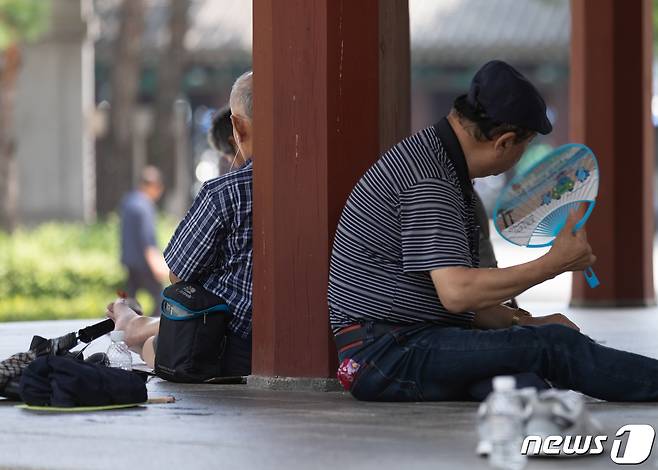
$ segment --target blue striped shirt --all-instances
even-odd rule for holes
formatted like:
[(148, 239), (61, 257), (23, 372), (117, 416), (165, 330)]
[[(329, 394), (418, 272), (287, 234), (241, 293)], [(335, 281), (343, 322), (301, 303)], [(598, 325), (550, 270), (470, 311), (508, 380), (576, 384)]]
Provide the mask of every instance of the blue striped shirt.
[(350, 195), (340, 218), (332, 251), (328, 297), (331, 323), (334, 332), (349, 325), (368, 320), (402, 324), (429, 322), (448, 325), (471, 326), (473, 312), (451, 313), (441, 303), (429, 273), (433, 269), (452, 266), (478, 267), (478, 229), (475, 223), (475, 200), (463, 153), (448, 121), (444, 119), (436, 127), (430, 127), (400, 142), (384, 154), (366, 173), (357, 184)]
[(170, 270), (180, 279), (200, 284), (226, 301), (233, 316), (228, 326), (229, 331), (245, 339), (251, 331), (252, 317), (252, 266), (253, 260), (252, 237), (252, 173), (253, 165), (250, 161), (239, 169), (204, 183), (186, 215), (177, 228), (164, 253), (165, 259)]

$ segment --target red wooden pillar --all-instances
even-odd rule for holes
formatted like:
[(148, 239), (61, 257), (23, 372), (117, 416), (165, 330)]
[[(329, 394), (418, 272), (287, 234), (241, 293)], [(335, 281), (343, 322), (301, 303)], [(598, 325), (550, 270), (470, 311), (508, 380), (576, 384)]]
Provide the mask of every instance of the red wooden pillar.
[[(380, 66), (389, 56), (380, 50), (380, 8), (400, 8), (400, 21), (409, 21), (406, 1), (380, 2), (376, 0), (254, 0), (254, 79), (255, 93), (254, 210), (253, 374), (257, 376), (330, 377), (335, 374), (336, 354), (330, 334), (326, 299), (331, 241), (344, 203), (355, 182), (377, 158), (380, 150), (380, 109), (391, 109), (390, 105), (380, 106)], [(399, 102), (409, 95), (408, 89), (387, 94), (384, 98)], [(398, 118), (409, 125), (408, 103)], [(409, 74), (407, 25), (406, 52), (406, 71), (395, 73)]]
[(652, 259), (654, 226), (653, 201), (654, 148), (650, 106), (652, 95), (652, 2), (648, 0), (625, 2), (614, 0), (572, 0), (571, 91), (571, 140), (589, 145), (598, 157), (601, 174), (600, 189), (596, 207), (587, 226), (590, 242), (598, 259), (595, 268), (602, 286), (590, 290), (581, 275), (574, 275), (572, 304), (579, 306), (641, 306), (655, 303), (654, 296)]

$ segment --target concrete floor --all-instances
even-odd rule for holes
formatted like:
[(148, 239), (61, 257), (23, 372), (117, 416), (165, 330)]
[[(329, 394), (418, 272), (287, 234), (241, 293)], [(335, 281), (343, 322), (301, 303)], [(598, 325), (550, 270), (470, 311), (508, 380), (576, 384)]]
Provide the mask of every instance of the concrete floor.
[[(266, 469), (441, 469), (488, 468), (486, 461), (475, 456), (473, 450), (476, 443), (475, 420), (476, 404), (459, 402), (409, 404), (361, 403), (342, 393), (279, 392), (250, 389), (243, 385), (186, 385), (167, 383), (154, 378), (148, 385), (150, 397), (174, 395), (177, 400), (175, 404), (151, 405), (130, 410), (85, 414), (36, 414), (15, 408), (14, 403), (0, 401), (0, 469), (61, 469), (198, 469), (215, 468)], [(587, 334), (607, 344), (658, 358), (658, 349), (654, 332), (658, 331), (658, 309), (608, 311), (573, 311), (569, 314)], [(24, 349), (34, 333), (49, 336), (59, 335), (89, 323), (74, 321), (0, 324), (0, 359)], [(589, 406), (593, 414), (604, 424), (605, 431), (611, 438), (619, 427), (629, 423), (658, 425), (658, 407), (654, 404), (612, 404), (592, 401)], [(555, 460), (531, 460), (527, 469), (615, 468), (606, 451), (602, 456)], [(538, 314), (562, 310), (559, 306), (544, 303), (524, 306)], [(639, 467), (652, 468), (658, 466), (658, 450), (654, 450), (648, 462)], [(107, 341), (104, 337), (93, 345), (93, 351), (106, 349)]]

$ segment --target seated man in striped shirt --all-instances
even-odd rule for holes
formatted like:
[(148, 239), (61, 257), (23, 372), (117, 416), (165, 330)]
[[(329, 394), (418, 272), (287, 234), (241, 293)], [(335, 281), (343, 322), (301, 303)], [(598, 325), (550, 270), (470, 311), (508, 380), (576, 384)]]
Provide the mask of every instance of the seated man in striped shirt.
[[(247, 72), (238, 78), (233, 86), (230, 97), (231, 117), (235, 142), (239, 150), (233, 159), (233, 171), (204, 183), (188, 212), (177, 228), (164, 253), (165, 260), (170, 270), (170, 281), (174, 283), (180, 280), (195, 282), (222, 299), (228, 304), (232, 317), (228, 325), (227, 341), (222, 358), (222, 376), (249, 376), (251, 369), (252, 269), (252, 199), (253, 85), (252, 72)], [(127, 345), (140, 354), (147, 364), (153, 367), (160, 320), (139, 316), (121, 299), (108, 307), (108, 316), (115, 321), (115, 329), (124, 331)]]
[(583, 230), (572, 232), (579, 217), (573, 214), (547, 254), (529, 263), (506, 268), (479, 269), (473, 178), (502, 173), (515, 165), (536, 133), (548, 134), (552, 129), (542, 97), (532, 84), (516, 70), (500, 60), (486, 63), (475, 75), (467, 95), (458, 97), (448, 117), (393, 146), (369, 169), (354, 188), (343, 211), (335, 237), (331, 261), (328, 298), (331, 324), (335, 336), (340, 360), (339, 378), (356, 398), (364, 400), (410, 401), (482, 398), (483, 394), (474, 392), (480, 384), (499, 374), (525, 376), (545, 387), (544, 379), (559, 387), (574, 389), (600, 399), (634, 401), (658, 399), (658, 361), (602, 346), (580, 333), (577, 326), (561, 313), (540, 317), (501, 304), (531, 287), (566, 271), (581, 271), (596, 261)]

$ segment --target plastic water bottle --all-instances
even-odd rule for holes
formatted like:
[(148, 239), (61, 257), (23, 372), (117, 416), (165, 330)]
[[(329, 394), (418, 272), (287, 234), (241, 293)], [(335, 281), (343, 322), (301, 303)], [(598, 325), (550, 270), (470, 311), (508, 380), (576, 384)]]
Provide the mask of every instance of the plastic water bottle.
[(110, 367), (131, 371), (132, 369), (132, 356), (130, 351), (124, 340), (124, 331), (112, 331), (110, 334), (110, 338), (112, 342), (107, 351), (107, 355)]
[(489, 459), (491, 467), (503, 470), (520, 470), (524, 468), (528, 458), (520, 452), (524, 434), (523, 422), (524, 418), (524, 406), (520, 395), (515, 389), (515, 378), (508, 376), (500, 376), (493, 379), (493, 391), (486, 400), (485, 411), (481, 418), (479, 429), (481, 437), (487, 439), (491, 444)]

